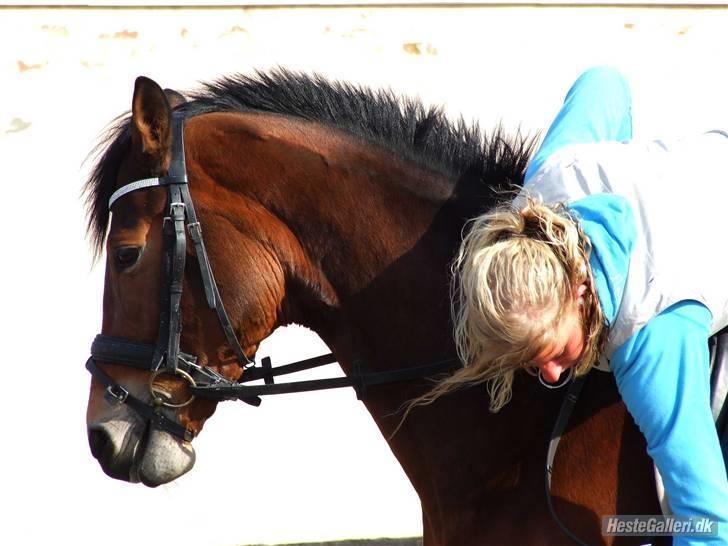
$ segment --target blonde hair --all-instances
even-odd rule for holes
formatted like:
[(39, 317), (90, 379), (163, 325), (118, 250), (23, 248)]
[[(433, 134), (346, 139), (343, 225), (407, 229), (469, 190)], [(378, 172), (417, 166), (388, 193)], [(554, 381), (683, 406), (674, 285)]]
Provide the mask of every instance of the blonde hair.
[[(505, 205), (472, 220), (452, 266), (452, 313), (457, 351), (464, 367), (438, 383), (430, 391), (408, 403), (402, 421), (414, 406), (431, 403), (441, 396), (461, 386), (487, 383), (491, 412), (497, 412), (510, 400), (514, 374), (540, 353), (553, 338), (555, 326), (566, 313), (580, 310), (585, 337), (584, 349), (575, 367), (576, 376), (583, 375), (594, 365), (603, 346), (606, 330), (589, 262), (591, 243), (576, 220), (563, 205), (547, 206), (527, 195), (525, 207), (515, 208), (513, 204)], [(574, 292), (584, 282), (587, 287), (582, 303), (576, 305)]]

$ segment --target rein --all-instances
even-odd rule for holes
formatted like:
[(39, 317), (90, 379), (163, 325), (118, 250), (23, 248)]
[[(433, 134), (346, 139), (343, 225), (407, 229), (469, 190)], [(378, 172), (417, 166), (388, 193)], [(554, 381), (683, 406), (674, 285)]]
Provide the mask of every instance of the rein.
[(576, 544), (580, 546), (589, 546), (572, 533), (557, 515), (553, 503), (551, 491), (551, 481), (554, 461), (557, 448), (582, 389), (587, 375), (576, 377), (573, 381), (572, 381), (563, 400), (555, 423), (553, 428), (549, 442), (546, 460), (545, 473), (545, 491), (548, 508), (552, 517), (560, 529)]
[[(263, 358), (259, 368), (244, 352), (222, 303), (203, 240), (201, 226), (197, 219), (189, 190), (184, 153), (184, 114), (175, 111), (172, 116), (172, 156), (168, 175), (134, 181), (115, 191), (109, 199), (109, 211), (117, 200), (132, 192), (158, 186), (168, 188), (168, 213), (163, 222), (163, 243), (161, 293), (161, 306), (157, 344), (142, 343), (129, 339), (98, 334), (93, 341), (85, 367), (105, 388), (105, 399), (112, 404), (126, 404), (150, 424), (188, 442), (194, 438), (194, 433), (163, 413), (164, 408), (178, 409), (189, 404), (197, 397), (217, 401), (240, 400), (256, 407), (261, 404), (261, 396), (348, 387), (353, 387), (359, 400), (366, 396), (367, 387), (422, 378), (453, 371), (461, 366), (458, 358), (451, 358), (423, 365), (382, 372), (365, 373), (361, 360), (354, 361), (352, 376), (282, 383), (275, 384), (275, 377), (310, 369), (337, 362), (337, 358), (330, 353), (273, 368), (270, 357)], [(241, 380), (231, 381), (208, 367), (198, 365), (196, 357), (180, 350), (181, 320), (181, 300), (187, 248), (187, 231), (194, 246), (208, 306), (216, 312), (220, 326), (243, 371)], [(586, 377), (579, 377), (572, 382), (562, 405), (549, 443), (545, 477), (547, 504), (553, 518), (564, 533), (581, 546), (587, 546), (568, 530), (555, 513), (550, 493), (552, 466), (557, 447)], [(152, 372), (149, 381), (150, 403), (134, 396), (98, 365), (97, 360)], [(176, 404), (165, 400), (166, 393), (155, 387), (155, 379), (162, 374), (178, 376), (186, 381), (191, 395), (187, 401)], [(246, 385), (262, 378), (264, 385)]]

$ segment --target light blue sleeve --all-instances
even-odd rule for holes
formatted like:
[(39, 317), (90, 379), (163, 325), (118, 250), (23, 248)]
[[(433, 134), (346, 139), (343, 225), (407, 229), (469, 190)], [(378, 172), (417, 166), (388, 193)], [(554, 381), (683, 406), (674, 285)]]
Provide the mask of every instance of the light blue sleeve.
[(560, 148), (570, 144), (609, 141), (626, 141), (632, 139), (631, 93), (626, 79), (617, 68), (606, 66), (597, 66), (584, 71), (575, 81), (567, 93), (561, 108), (551, 125), (539, 149), (530, 162), (525, 175), (526, 184), (552, 154)]
[(707, 341), (712, 316), (706, 307), (696, 301), (684, 301), (670, 307), (652, 319), (638, 332), (616, 350), (610, 362), (621, 396), (647, 441), (649, 455), (654, 459), (662, 477), (672, 510), (677, 516), (703, 516), (718, 519), (718, 537), (674, 537), (673, 546), (709, 546), (728, 545), (728, 485), (725, 468), (709, 403), (709, 353)]

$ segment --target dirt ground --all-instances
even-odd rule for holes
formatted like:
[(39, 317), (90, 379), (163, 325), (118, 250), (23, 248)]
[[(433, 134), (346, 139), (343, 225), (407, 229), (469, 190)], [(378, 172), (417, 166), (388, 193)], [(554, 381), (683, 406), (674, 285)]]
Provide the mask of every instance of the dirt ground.
[[(278, 544), (274, 546), (422, 546), (422, 538), (418, 537), (413, 537), (409, 538), (378, 538), (367, 540), (339, 540), (332, 542), (302, 542), (298, 544)], [(267, 546), (264, 544), (249, 544), (245, 546)]]

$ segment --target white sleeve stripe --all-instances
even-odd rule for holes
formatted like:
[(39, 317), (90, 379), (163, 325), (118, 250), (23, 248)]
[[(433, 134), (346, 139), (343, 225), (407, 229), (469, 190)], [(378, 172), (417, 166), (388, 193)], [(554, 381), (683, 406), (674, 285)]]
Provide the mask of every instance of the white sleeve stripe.
[(154, 186), (160, 185), (160, 178), (148, 178), (135, 181), (123, 186), (114, 192), (109, 199), (108, 208), (110, 209), (116, 200), (127, 194), (137, 190)]

